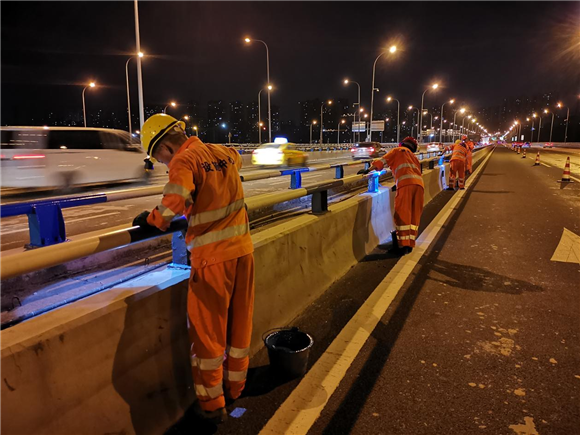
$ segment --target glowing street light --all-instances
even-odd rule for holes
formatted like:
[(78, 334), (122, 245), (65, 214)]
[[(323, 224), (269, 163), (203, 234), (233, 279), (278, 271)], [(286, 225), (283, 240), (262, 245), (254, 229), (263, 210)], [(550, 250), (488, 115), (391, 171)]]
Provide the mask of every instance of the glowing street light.
[(269, 142), (272, 142), (272, 135), (271, 118), (272, 120), (271, 111), (271, 92), (269, 70), (270, 70), (269, 57), (269, 49), (267, 44), (262, 40), (257, 39), (253, 40), (247, 37), (243, 40), (248, 44), (254, 41), (262, 43), (265, 46), (266, 50), (267, 75), (268, 93), (268, 121), (269, 129), (268, 127), (269, 135)]
[(379, 91), (375, 86), (375, 76), (376, 64), (380, 57), (387, 53), (391, 53), (392, 54), (396, 52), (397, 48), (393, 44), (389, 49), (384, 51), (378, 55), (373, 64), (372, 75), (371, 97), (370, 114), (370, 118), (371, 128), (369, 128), (369, 132), (367, 140), (370, 141), (372, 140), (372, 127), (373, 115), (374, 97), (374, 93)]
[(170, 106), (174, 108), (178, 105), (173, 101), (172, 100), (169, 104), (164, 107), (163, 112), (164, 113), (166, 113), (167, 108)]
[[(419, 110), (421, 109), (417, 108), (414, 108), (411, 104), (409, 107), (408, 105), (408, 110), (417, 110), (417, 139), (419, 139), (419, 117), (420, 119)], [(413, 124), (412, 122), (411, 129), (411, 136), (413, 136)]]
[(346, 123), (346, 120), (342, 119), (341, 119), (338, 124), (337, 131), (337, 142), (339, 145), (340, 141), (340, 125)]
[[(260, 127), (262, 126), (261, 117), (261, 94), (264, 89), (261, 89), (258, 94), (258, 123)], [(262, 129), (258, 127), (259, 139), (258, 143), (261, 144), (261, 133)], [(270, 83), (267, 87), (268, 91), (268, 95), (273, 88), (273, 87)]]
[(198, 134), (198, 128), (197, 126), (193, 126), (194, 134), (195, 135), (197, 136)]
[(455, 132), (457, 124), (456, 123), (456, 116), (458, 111), (463, 115), (464, 114), (466, 110), (465, 108), (462, 108), (458, 110), (455, 111), (454, 116), (454, 120), (452, 125), (454, 126), (453, 131), (452, 142), (456, 141), (455, 140)]
[[(422, 117), (422, 113), (424, 109), (424, 99), (425, 93), (430, 89), (428, 88), (423, 92), (421, 102), (421, 116), (420, 120), (419, 125), (422, 125), (423, 121)], [(429, 87), (434, 90), (436, 90), (439, 86), (438, 82), (434, 84)], [(418, 133), (418, 137), (419, 141), (422, 141), (422, 138), (420, 130)]]
[(317, 121), (316, 120), (312, 120), (311, 124), (310, 125), (310, 143), (312, 146), (312, 126), (317, 124)]
[(96, 84), (95, 82), (90, 82), (89, 85), (85, 86), (82, 92), (82, 97), (83, 111), (84, 125), (85, 129), (87, 127), (86, 116), (85, 96), (85, 92), (88, 87), (93, 88), (97, 85)]
[[(136, 56), (132, 56), (127, 60), (125, 69), (126, 71), (126, 76), (127, 98), (128, 120), (128, 126), (130, 137), (132, 134), (132, 126), (131, 107), (130, 98), (129, 75), (128, 70), (129, 62)], [(144, 56), (144, 52), (140, 52), (136, 54), (138, 58), (143, 58)]]

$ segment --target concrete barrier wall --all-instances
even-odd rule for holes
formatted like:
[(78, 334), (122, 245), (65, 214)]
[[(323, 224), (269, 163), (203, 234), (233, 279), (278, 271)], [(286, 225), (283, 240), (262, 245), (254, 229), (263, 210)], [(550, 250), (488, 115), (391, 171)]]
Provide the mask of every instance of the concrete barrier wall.
[[(2, 386), (2, 433), (7, 434), (56, 434), (61, 435), (108, 434), (160, 434), (183, 414), (194, 398), (188, 352), (189, 347), (186, 328), (186, 297), (189, 272), (185, 267), (164, 266), (146, 275), (5, 330), (1, 332)], [(329, 207), (330, 212), (319, 216), (306, 214), (255, 234), (256, 293), (252, 355), (262, 346), (261, 334), (270, 328), (286, 325), (379, 243), (386, 241), (393, 227), (391, 215), (392, 193), (388, 185), (375, 194), (365, 193)], [(426, 198), (432, 198), (442, 187), (441, 169), (425, 172)], [(483, 157), (484, 151), (474, 155), (474, 162)]]

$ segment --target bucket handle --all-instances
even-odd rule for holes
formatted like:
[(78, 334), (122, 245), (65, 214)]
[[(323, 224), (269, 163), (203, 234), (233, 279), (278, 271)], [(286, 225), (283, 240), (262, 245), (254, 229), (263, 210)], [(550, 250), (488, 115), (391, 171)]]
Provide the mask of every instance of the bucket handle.
[(297, 327), (274, 327), (276, 328), (272, 328), (266, 331), (262, 334), (262, 340), (265, 344), (265, 340), (268, 335), (273, 332), (278, 331), (282, 331), (286, 330), (291, 331), (299, 331), (299, 328)]

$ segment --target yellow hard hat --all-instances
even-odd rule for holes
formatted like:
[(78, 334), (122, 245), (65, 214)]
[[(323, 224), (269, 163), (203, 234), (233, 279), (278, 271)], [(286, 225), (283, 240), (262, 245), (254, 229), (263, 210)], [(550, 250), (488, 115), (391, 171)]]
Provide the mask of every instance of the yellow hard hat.
[(460, 144), (461, 143), (461, 139), (460, 141), (459, 139), (455, 141), (455, 144)]
[(170, 132), (172, 128), (178, 128), (185, 131), (186, 126), (183, 121), (179, 121), (170, 115), (164, 114), (154, 114), (143, 124), (141, 131), (141, 143), (147, 154), (151, 158), (154, 148), (166, 134)]

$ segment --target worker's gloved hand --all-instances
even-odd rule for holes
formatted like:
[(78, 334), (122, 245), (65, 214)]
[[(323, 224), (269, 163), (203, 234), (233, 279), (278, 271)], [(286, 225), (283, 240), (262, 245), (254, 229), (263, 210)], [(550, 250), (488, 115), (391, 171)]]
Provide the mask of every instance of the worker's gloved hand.
[(397, 189), (397, 188), (396, 184), (392, 186), (391, 191), (395, 192)]
[(132, 223), (133, 226), (137, 226), (144, 227), (150, 226), (147, 222), (147, 217), (149, 216), (150, 212), (148, 211), (144, 211), (135, 217)]
[(366, 169), (362, 169), (357, 172), (358, 175), (365, 175), (371, 172), (372, 169), (370, 168)]

